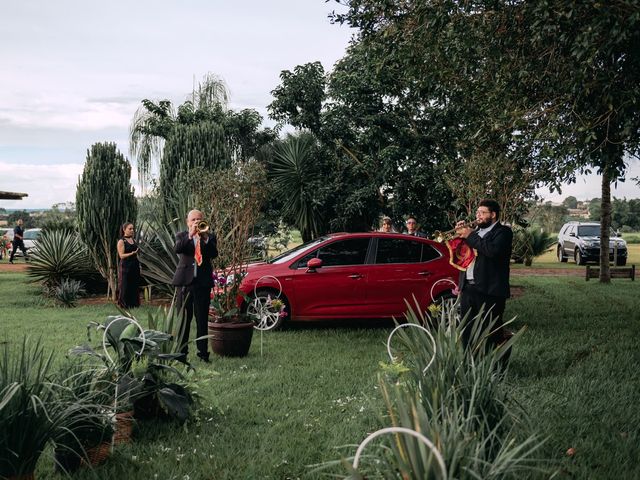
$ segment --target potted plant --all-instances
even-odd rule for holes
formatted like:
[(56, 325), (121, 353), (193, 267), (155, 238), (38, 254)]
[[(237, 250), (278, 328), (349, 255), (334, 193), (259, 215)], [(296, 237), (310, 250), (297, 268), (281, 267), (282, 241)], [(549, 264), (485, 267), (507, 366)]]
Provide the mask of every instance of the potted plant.
[(249, 351), (253, 330), (253, 324), (240, 307), (246, 299), (240, 291), (240, 285), (246, 273), (246, 266), (252, 254), (251, 236), (267, 194), (266, 173), (263, 166), (258, 161), (249, 161), (221, 171), (214, 172), (199, 170), (190, 176), (191, 180), (189, 191), (193, 192), (198, 205), (206, 205), (202, 210), (209, 219), (218, 242), (218, 256), (214, 261), (216, 269), (212, 298), (209, 331), (210, 344), (214, 353), (225, 356), (245, 356)]
[(63, 419), (64, 408), (56, 396), (57, 385), (52, 380), (52, 364), (53, 354), (45, 352), (39, 341), (31, 341), (25, 337), (21, 343), (15, 346), (8, 342), (2, 343), (0, 354), (0, 478), (17, 479), (33, 478), (33, 473), (39, 458), (48, 442), (52, 439), (59, 424)]
[(67, 473), (75, 471), (82, 463), (91, 464), (101, 463), (109, 453), (114, 428), (111, 409), (113, 386), (103, 368), (96, 368), (77, 362), (67, 362), (58, 373), (59, 378), (57, 399), (58, 403), (66, 405), (66, 414), (57, 428), (53, 439), (56, 470)]

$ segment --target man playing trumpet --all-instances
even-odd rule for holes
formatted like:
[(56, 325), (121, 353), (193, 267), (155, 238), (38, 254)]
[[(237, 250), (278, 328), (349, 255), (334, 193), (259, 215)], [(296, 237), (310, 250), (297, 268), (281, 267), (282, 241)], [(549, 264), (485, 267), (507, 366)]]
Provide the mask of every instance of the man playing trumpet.
[[(459, 237), (465, 239), (466, 243), (477, 252), (475, 259), (468, 268), (460, 273), (459, 287), (461, 294), (460, 304), (463, 318), (468, 312), (469, 318), (472, 322), (484, 306), (484, 313), (490, 312), (490, 317), (496, 321), (489, 342), (495, 346), (499, 345), (504, 339), (503, 323), (502, 318), (504, 312), (506, 299), (510, 296), (509, 273), (513, 234), (511, 228), (503, 225), (499, 222), (500, 206), (495, 200), (485, 199), (480, 202), (476, 212), (476, 222), (477, 228), (472, 228), (461, 221), (456, 224), (456, 232)], [(469, 343), (470, 337), (473, 324), (468, 323), (461, 336), (466, 347)]]
[[(176, 234), (174, 250), (179, 256), (179, 262), (172, 283), (177, 288), (177, 310), (182, 312), (182, 321), (180, 329), (179, 340), (182, 356), (181, 360), (186, 363), (191, 320), (195, 312), (198, 339), (208, 334), (207, 328), (211, 289), (213, 285), (211, 260), (217, 257), (218, 253), (215, 235), (209, 231), (208, 225), (203, 220), (203, 214), (198, 210), (191, 210), (186, 218), (187, 230)], [(208, 342), (206, 338), (196, 341), (198, 356), (204, 362), (209, 362)]]

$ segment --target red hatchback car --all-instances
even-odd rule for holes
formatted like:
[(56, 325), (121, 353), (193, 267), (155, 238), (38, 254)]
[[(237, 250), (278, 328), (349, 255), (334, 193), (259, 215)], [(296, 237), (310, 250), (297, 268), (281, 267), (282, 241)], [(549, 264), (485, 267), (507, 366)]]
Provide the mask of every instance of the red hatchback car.
[[(276, 328), (283, 320), (310, 320), (382, 318), (396, 317), (401, 318), (406, 311), (405, 298), (411, 302), (414, 295), (422, 308), (426, 308), (434, 299), (451, 294), (457, 283), (458, 271), (449, 264), (449, 254), (446, 246), (427, 239), (400, 234), (377, 233), (340, 233), (327, 235), (288, 251), (266, 263), (250, 264), (240, 288), (251, 300), (256, 294), (264, 304), (268, 297), (275, 298), (280, 290), (280, 299), (284, 302), (286, 314), (273, 319)], [(256, 304), (250, 301), (243, 304), (245, 310)]]

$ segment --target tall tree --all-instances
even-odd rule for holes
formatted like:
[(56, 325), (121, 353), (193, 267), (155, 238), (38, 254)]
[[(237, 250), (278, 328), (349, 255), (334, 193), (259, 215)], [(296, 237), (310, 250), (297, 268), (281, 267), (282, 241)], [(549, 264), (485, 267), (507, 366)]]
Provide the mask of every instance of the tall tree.
[(460, 150), (483, 148), (497, 133), (504, 148), (496, 150), (496, 156), (518, 153), (536, 171), (544, 174), (535, 181), (556, 188), (563, 180), (573, 180), (575, 172), (595, 168), (602, 176), (602, 203), (601, 282), (608, 282), (608, 235), (610, 223), (610, 183), (625, 176), (625, 154), (637, 155), (640, 143), (638, 105), (640, 97), (640, 5), (634, 0), (620, 0), (612, 4), (555, 0), (546, 2), (478, 1), (424, 1), (388, 2), (384, 0), (350, 0), (348, 13), (333, 18), (359, 28), (359, 41), (383, 49), (385, 54), (378, 68), (397, 71), (399, 85), (422, 93), (428, 105), (439, 109), (452, 120), (454, 137)]
[[(244, 162), (253, 157), (261, 147), (276, 138), (276, 132), (268, 128), (261, 128), (262, 118), (256, 110), (246, 109), (236, 112), (228, 109), (228, 93), (226, 84), (218, 77), (209, 73), (193, 90), (187, 100), (176, 108), (168, 99), (157, 102), (146, 99), (142, 100), (142, 106), (136, 111), (130, 127), (130, 153), (137, 161), (139, 178), (142, 186), (151, 178), (151, 168), (154, 160), (158, 162), (162, 171), (162, 162), (175, 160), (174, 156), (163, 156), (166, 143), (175, 132), (182, 137), (190, 132), (198, 133), (197, 125), (205, 124), (214, 125), (222, 131), (226, 151), (231, 160)], [(195, 127), (192, 130), (177, 127)], [(170, 170), (177, 167), (169, 166)], [(175, 140), (180, 143), (180, 139)]]
[(124, 156), (118, 151), (115, 143), (96, 143), (88, 150), (87, 157), (83, 172), (79, 179), (76, 192), (76, 209), (78, 228), (81, 239), (87, 246), (97, 269), (108, 282), (108, 294), (114, 301), (116, 297), (117, 240), (120, 226), (126, 221), (136, 222), (137, 206), (131, 181), (131, 166)]

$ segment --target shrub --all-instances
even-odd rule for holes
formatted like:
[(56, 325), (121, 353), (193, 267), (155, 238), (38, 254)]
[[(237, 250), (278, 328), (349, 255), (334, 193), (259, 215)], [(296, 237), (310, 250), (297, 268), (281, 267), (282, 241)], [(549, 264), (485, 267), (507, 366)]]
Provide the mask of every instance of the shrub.
[(79, 297), (85, 294), (84, 283), (78, 280), (64, 279), (58, 285), (53, 288), (53, 295), (56, 301), (62, 306), (70, 308), (76, 306), (76, 303)]
[(54, 287), (60, 285), (63, 280), (68, 279), (83, 281), (89, 291), (99, 291), (104, 284), (93, 264), (86, 248), (80, 240), (77, 234), (66, 230), (59, 231), (43, 231), (38, 241), (37, 248), (33, 249), (31, 261), (28, 265), (28, 274), (34, 281), (43, 282), (45, 286)]
[(556, 243), (556, 238), (547, 232), (539, 228), (533, 227), (532, 228), (515, 230), (514, 233), (512, 257), (516, 263), (523, 263), (529, 267), (532, 263), (533, 259), (543, 254)]

